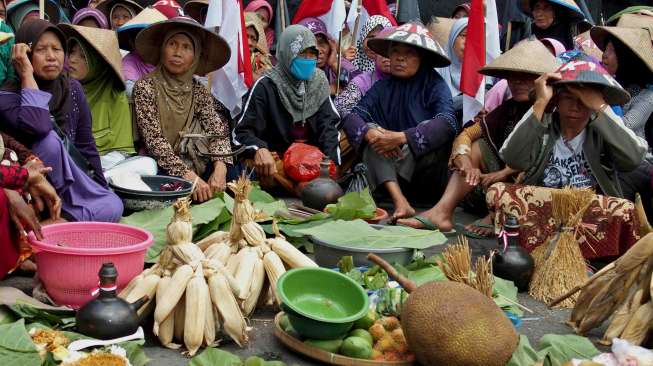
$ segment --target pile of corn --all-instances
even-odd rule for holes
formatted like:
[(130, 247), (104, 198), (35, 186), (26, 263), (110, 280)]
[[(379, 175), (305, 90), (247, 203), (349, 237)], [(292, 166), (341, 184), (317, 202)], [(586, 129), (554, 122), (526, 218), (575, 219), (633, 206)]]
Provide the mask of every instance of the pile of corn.
[[(643, 237), (621, 257), (596, 273), (584, 284), (578, 287), (580, 293), (568, 324), (574, 328), (577, 333), (585, 334), (592, 329), (600, 327), (607, 319), (609, 324), (600, 343), (609, 345), (614, 338), (620, 338), (636, 345), (641, 345), (648, 340), (653, 330), (653, 229), (648, 223), (639, 201), (637, 206), (641, 224), (640, 233)], [(566, 296), (573, 294), (571, 290)]]
[(277, 279), (289, 268), (306, 267), (318, 267), (313, 261), (281, 237), (267, 239), (262, 227), (254, 220), (258, 214), (247, 197), (251, 189), (251, 182), (245, 176), (227, 185), (236, 195), (230, 232), (217, 232), (197, 243), (191, 243), (193, 233), (188, 200), (183, 198), (174, 204), (175, 213), (167, 229), (168, 244), (162, 252), (158, 262), (131, 281), (119, 296), (131, 302), (147, 294), (150, 299), (155, 299), (153, 332), (164, 346), (175, 349), (181, 347), (172, 340), (183, 342), (192, 357), (201, 346), (211, 346), (217, 343), (220, 331), (231, 338), (241, 347), (249, 344), (248, 328), (245, 318), (251, 314), (259, 303), (267, 303), (269, 299), (279, 302), (275, 292)]

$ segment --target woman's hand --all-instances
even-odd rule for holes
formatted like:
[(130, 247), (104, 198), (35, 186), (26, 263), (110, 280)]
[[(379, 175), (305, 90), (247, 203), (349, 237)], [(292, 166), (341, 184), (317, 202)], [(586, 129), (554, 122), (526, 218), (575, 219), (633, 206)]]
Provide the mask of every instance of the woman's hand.
[(492, 184), (500, 182), (506, 182), (510, 176), (517, 172), (517, 171), (507, 167), (497, 172), (495, 172), (481, 175), (481, 183), (484, 189), (488, 189)]
[(34, 70), (28, 55), (30, 48), (27, 44), (21, 43), (17, 43), (12, 48), (11, 60), (15, 70), (21, 81), (21, 86), (24, 88), (38, 89), (38, 86), (34, 78)]
[(377, 136), (375, 140), (370, 143), (376, 152), (387, 157), (388, 155), (392, 156), (396, 156), (402, 145), (408, 142), (405, 133), (401, 132), (389, 131), (379, 128), (381, 134)]
[(472, 163), (471, 158), (467, 155), (459, 155), (454, 159), (454, 163), (457, 168), (459, 174), (464, 178), (466, 183), (471, 186), (475, 186), (479, 184), (481, 175), (480, 169), (474, 167)]
[(197, 202), (204, 202), (212, 198), (212, 194), (210, 186), (203, 180), (194, 172), (189, 170), (183, 177), (185, 179), (194, 183), (194, 189), (192, 193), (192, 199)]
[(550, 101), (553, 96), (553, 87), (548, 84), (552, 79), (554, 81), (562, 79), (560, 73), (546, 73), (536, 79), (535, 84), (536, 100), (533, 107), (535, 116), (541, 121), (544, 115), (546, 108)]
[(597, 112), (604, 106), (608, 106), (604, 96), (602, 92), (596, 89), (587, 87), (569, 86), (567, 89), (583, 103), (586, 107), (595, 112)]
[(28, 231), (33, 231), (38, 240), (42, 240), (43, 238), (40, 224), (32, 207), (26, 203), (18, 192), (6, 189), (4, 191), (8, 199), (8, 206), (12, 222), (21, 233)]
[(207, 183), (210, 187), (212, 191), (212, 195), (215, 195), (217, 193), (224, 192), (226, 188), (226, 178), (227, 168), (224, 162), (218, 161), (214, 163), (214, 170), (209, 179)]
[(357, 53), (357, 49), (353, 46), (351, 46), (343, 51), (343, 54), (344, 58), (351, 62), (353, 62), (355, 58)]
[(260, 178), (264, 178), (272, 176), (277, 173), (276, 164), (275, 160), (272, 154), (268, 149), (264, 148), (259, 148), (256, 153), (254, 159), (254, 164), (257, 175)]
[(62, 202), (55, 189), (45, 178), (43, 175), (42, 177), (30, 183), (27, 189), (33, 201), (37, 212), (42, 212), (46, 207), (48, 208), (51, 220), (56, 221), (60, 219), (62, 204)]

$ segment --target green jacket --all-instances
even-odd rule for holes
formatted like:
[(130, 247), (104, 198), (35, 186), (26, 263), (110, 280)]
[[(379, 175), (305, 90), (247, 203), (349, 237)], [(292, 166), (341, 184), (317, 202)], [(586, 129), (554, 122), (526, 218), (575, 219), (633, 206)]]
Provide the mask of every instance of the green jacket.
[[(609, 107), (596, 114), (586, 127), (587, 134), (583, 147), (584, 154), (602, 194), (617, 197), (623, 197), (619, 182), (617, 178), (618, 172), (629, 172), (637, 168), (642, 162), (647, 151), (647, 143), (635, 135)], [(545, 169), (553, 150), (556, 140), (560, 137), (558, 113), (545, 114), (541, 123), (530, 108), (508, 137), (500, 150), (500, 154), (507, 165), (514, 169), (525, 172), (523, 183), (530, 185), (541, 185)]]

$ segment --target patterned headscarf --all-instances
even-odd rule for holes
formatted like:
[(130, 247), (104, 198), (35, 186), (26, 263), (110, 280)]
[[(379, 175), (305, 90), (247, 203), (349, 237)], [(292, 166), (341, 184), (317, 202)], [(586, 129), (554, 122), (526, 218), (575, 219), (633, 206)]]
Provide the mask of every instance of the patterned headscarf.
[(368, 19), (357, 40), (357, 52), (356, 57), (353, 62), (354, 66), (359, 70), (363, 72), (371, 72), (375, 70), (375, 61), (367, 56), (364, 51), (364, 43), (367, 36), (374, 30), (378, 28), (385, 28), (392, 27), (392, 23), (386, 17), (379, 15), (374, 15)]
[(299, 54), (308, 49), (317, 47), (315, 36), (309, 29), (301, 25), (290, 25), (281, 35), (278, 46), (277, 53), (278, 64), (267, 74), (277, 87), (282, 104), (291, 115), (294, 123), (303, 121), (317, 112), (326, 99), (330, 97), (330, 87), (324, 72), (316, 68), (312, 78), (307, 81), (298, 80), (290, 72), (291, 63)]

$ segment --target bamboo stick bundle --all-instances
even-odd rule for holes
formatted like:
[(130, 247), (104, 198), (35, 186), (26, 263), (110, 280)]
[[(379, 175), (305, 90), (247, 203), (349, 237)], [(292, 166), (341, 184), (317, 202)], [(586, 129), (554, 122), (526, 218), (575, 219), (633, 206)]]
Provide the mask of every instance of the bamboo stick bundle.
[[(561, 228), (559, 233), (548, 243), (534, 251), (535, 269), (528, 293), (533, 297), (546, 303), (550, 302), (571, 289), (585, 282), (588, 278), (586, 264), (577, 240), (578, 235), (583, 216), (594, 196), (594, 192), (589, 189), (582, 189), (565, 188), (557, 190), (552, 190), (552, 217)], [(572, 296), (558, 304), (563, 307), (573, 308), (576, 302), (577, 296)]]

